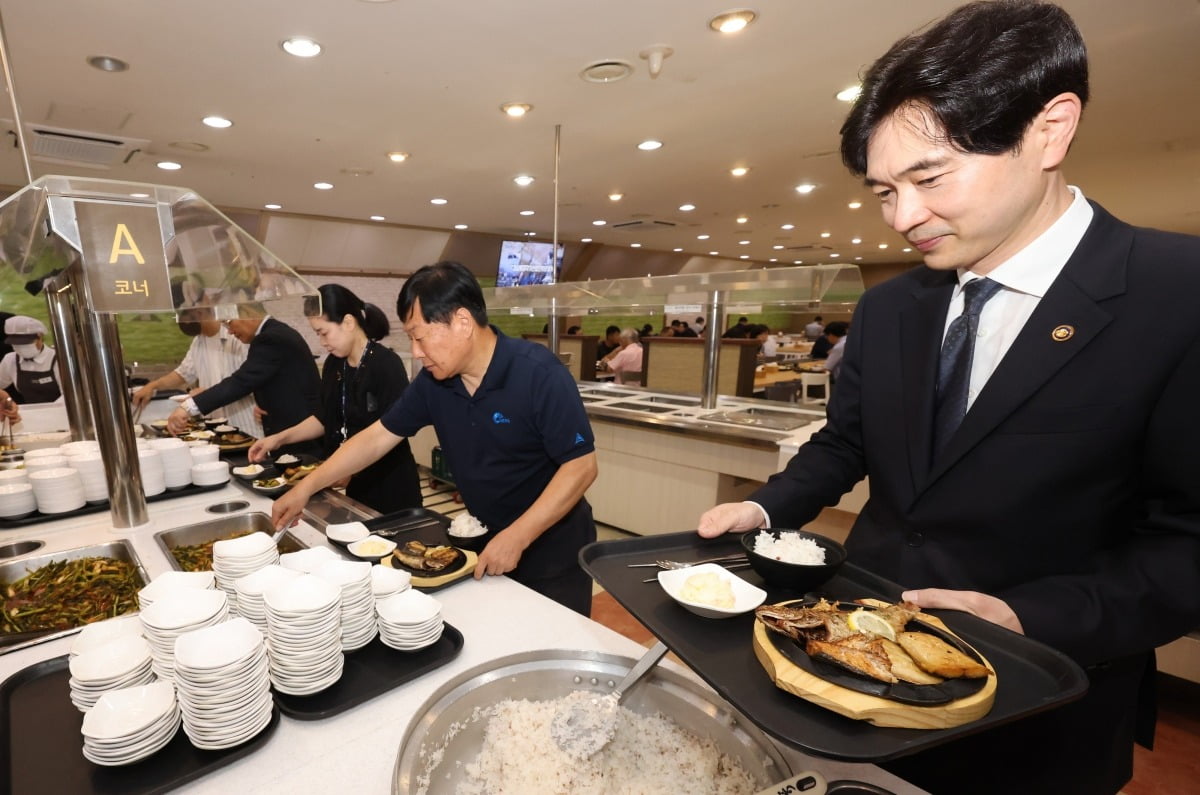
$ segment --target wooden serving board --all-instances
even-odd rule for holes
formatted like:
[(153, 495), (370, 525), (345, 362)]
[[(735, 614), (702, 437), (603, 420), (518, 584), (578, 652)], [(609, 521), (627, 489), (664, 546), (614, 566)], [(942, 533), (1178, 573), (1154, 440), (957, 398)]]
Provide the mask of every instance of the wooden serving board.
[(418, 575), (405, 567), (397, 564), (393, 554), (381, 559), (381, 564), (388, 567), (410, 572), (412, 587), (423, 589), (435, 589), (472, 575), (478, 560), (477, 554), (472, 550), (461, 550), (464, 554), (464, 560), (456, 567), (449, 571), (429, 576)]
[[(755, 655), (778, 688), (851, 719), (867, 721), (875, 726), (922, 729), (947, 729), (976, 720), (988, 714), (995, 699), (997, 683), (995, 674), (988, 676), (983, 688), (972, 695), (938, 706), (914, 706), (851, 690), (830, 682), (804, 670), (785, 657), (772, 643), (769, 630), (759, 621), (755, 621), (753, 640)], [(945, 625), (935, 617), (925, 614), (920, 619), (947, 631)], [(980, 655), (984, 664), (994, 671), (994, 666)]]

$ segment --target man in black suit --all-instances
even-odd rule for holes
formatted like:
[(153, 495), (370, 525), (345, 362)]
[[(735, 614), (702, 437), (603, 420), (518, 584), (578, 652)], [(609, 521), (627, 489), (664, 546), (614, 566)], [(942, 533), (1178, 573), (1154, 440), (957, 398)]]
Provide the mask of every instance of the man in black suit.
[[(907, 587), (902, 596), (924, 607), (963, 610), (1055, 647), (1087, 669), (1090, 690), (1080, 701), (891, 763), (888, 769), (933, 792), (1116, 793), (1132, 774), (1132, 745), (1153, 739), (1154, 649), (1200, 625), (1200, 428), (1193, 415), (1200, 386), (1200, 239), (1127, 226), (1068, 185), (1061, 170), (1088, 96), (1087, 60), (1082, 38), (1068, 15), (1054, 5), (1017, 0), (966, 5), (928, 29), (898, 42), (870, 70), (842, 131), (843, 160), (878, 195), (886, 222), (924, 255), (925, 265), (873, 288), (859, 302), (826, 426), (748, 502), (717, 505), (699, 520), (704, 537), (761, 526), (800, 527), (866, 475), (871, 494), (847, 541), (851, 561)], [(1159, 329), (1151, 349), (1138, 342), (1145, 327)]]
[[(184, 402), (168, 417), (168, 427), (174, 433), (180, 433), (186, 428), (189, 418), (201, 416), (250, 394), (262, 412), (263, 435), (270, 435), (290, 427), (319, 412), (320, 378), (311, 352), (304, 340), (295, 329), (267, 315), (261, 305), (245, 304), (240, 307), (239, 318), (225, 322), (229, 331), (248, 347), (246, 361), (228, 377)], [(318, 454), (318, 442), (302, 442), (278, 452)]]

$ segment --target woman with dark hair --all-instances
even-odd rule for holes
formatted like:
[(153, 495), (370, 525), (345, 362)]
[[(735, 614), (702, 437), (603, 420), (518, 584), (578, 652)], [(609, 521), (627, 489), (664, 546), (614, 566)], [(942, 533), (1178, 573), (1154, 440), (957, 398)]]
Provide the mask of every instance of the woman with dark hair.
[[(381, 309), (362, 300), (347, 288), (336, 284), (320, 286), (323, 314), (308, 319), (322, 346), (330, 353), (323, 367), (320, 412), (291, 427), (256, 442), (249, 451), (250, 461), (261, 461), (271, 451), (298, 441), (324, 438), (325, 456), (331, 455), (346, 439), (377, 421), (408, 386), (408, 379), (401, 357), (377, 341), (389, 333), (389, 322)], [(352, 477), (345, 490), (348, 496), (382, 513), (421, 506), (422, 498), (416, 465), (406, 439), (373, 464)]]

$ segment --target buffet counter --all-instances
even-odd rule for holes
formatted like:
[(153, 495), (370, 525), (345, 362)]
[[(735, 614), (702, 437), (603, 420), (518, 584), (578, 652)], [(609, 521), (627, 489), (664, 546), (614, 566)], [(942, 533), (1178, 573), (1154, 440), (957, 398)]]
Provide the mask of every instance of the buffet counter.
[[(397, 753), (411, 717), (434, 691), (453, 677), (473, 667), (515, 653), (548, 649), (584, 649), (638, 658), (645, 650), (634, 642), (539, 595), (504, 577), (488, 577), (481, 581), (467, 580), (435, 593), (446, 621), (461, 631), (466, 641), (459, 656), (444, 666), (339, 715), (318, 721), (298, 721), (283, 715), (279, 726), (260, 749), (186, 786), (188, 792), (224, 794), (233, 791), (286, 792), (353, 791), (363, 793), (390, 793)], [(122, 539), (130, 542), (144, 570), (152, 579), (171, 568), (154, 537), (158, 532), (213, 518), (204, 508), (220, 503), (246, 501), (245, 511), (270, 512), (270, 500), (231, 483), (223, 489), (149, 505), (150, 523), (130, 530), (114, 530), (106, 512), (3, 531), (0, 540), (6, 543), (29, 539), (45, 542), (36, 555)], [(780, 749), (795, 771), (815, 769), (830, 779), (849, 778), (875, 783), (898, 793), (919, 792), (887, 773), (870, 765), (850, 765), (806, 756), (789, 748)], [(35, 663), (69, 653), (72, 635), (0, 655), (0, 681)], [(308, 545), (326, 545), (325, 537), (315, 523), (303, 522), (292, 532)], [(62, 754), (79, 753), (78, 748), (62, 748)], [(663, 663), (681, 672), (686, 670), (668, 661)]]

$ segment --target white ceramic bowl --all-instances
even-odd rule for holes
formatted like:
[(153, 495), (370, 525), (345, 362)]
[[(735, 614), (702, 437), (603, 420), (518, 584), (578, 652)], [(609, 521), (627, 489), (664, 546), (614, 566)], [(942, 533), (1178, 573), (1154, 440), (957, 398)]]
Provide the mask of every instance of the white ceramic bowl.
[(97, 739), (113, 739), (134, 734), (153, 724), (175, 707), (174, 687), (168, 682), (157, 682), (150, 684), (106, 693), (84, 717), (81, 731), (85, 737)]
[(71, 676), (78, 680), (88, 682), (120, 679), (150, 662), (151, 650), (145, 639), (138, 635), (126, 635), (114, 638), (103, 644), (70, 658), (69, 669)]
[(397, 547), (396, 542), (379, 536), (369, 535), (364, 538), (349, 544), (347, 548), (350, 553), (363, 560), (375, 562), (391, 554)]
[(279, 564), (283, 567), (306, 573), (310, 573), (321, 567), (325, 563), (332, 560), (341, 560), (338, 554), (325, 547), (314, 547), (280, 555)]
[(325, 529), (326, 536), (333, 541), (348, 544), (358, 541), (367, 537), (371, 533), (362, 522), (352, 522), (327, 525)]
[(340, 601), (341, 588), (313, 575), (306, 574), (276, 586), (264, 592), (264, 602), (269, 609), (282, 613), (298, 613), (319, 612)]
[(97, 647), (119, 637), (126, 636), (141, 636), (142, 625), (137, 615), (127, 615), (85, 625), (75, 637), (70, 651), (73, 656)]
[(406, 571), (395, 569), (380, 565), (373, 565), (371, 569), (372, 589), (374, 594), (378, 597), (387, 596), (409, 588), (411, 584), (411, 574)]
[(180, 636), (175, 643), (175, 664), (194, 670), (206, 670), (234, 665), (263, 645), (264, 638), (258, 629), (246, 619), (238, 617), (214, 626), (193, 631)]
[[(726, 618), (746, 613), (758, 607), (765, 601), (767, 594), (765, 590), (752, 585), (716, 563), (709, 563), (680, 569), (659, 572), (657, 576), (660, 585), (671, 598), (690, 611), (698, 615), (711, 618)], [(698, 574), (713, 574), (729, 584), (734, 598), (733, 608), (722, 608), (685, 599), (681, 596), (686, 580)]]
[(417, 590), (410, 588), (378, 601), (376, 605), (377, 612), (383, 622), (390, 625), (417, 625), (432, 621), (441, 614), (441, 605), (437, 600)]
[(214, 485), (230, 481), (229, 462), (213, 460), (192, 465), (190, 472), (192, 484), (202, 486)]

